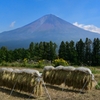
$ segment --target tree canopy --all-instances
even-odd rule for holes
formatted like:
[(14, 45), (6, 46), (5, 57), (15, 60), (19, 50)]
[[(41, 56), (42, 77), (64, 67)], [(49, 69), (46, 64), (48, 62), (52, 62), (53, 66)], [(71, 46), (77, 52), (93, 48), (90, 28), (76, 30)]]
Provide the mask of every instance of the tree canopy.
[(12, 50), (8, 50), (7, 47), (3, 46), (0, 49), (0, 62), (4, 61), (9, 62), (13, 62), (18, 60), (22, 60), (26, 58), (29, 60), (39, 61), (40, 60), (44, 59), (52, 62), (54, 60), (58, 58), (61, 58), (67, 61), (72, 65), (87, 65), (96, 66), (100, 66), (100, 39), (98, 38), (94, 38), (94, 40), (93, 40), (86, 38), (86, 39), (84, 42), (81, 38), (80, 40), (76, 42), (72, 41), (62, 41), (59, 46), (55, 43), (51, 42), (53, 41), (48, 42), (44, 42), (36, 43), (32, 42), (29, 44), (29, 48), (25, 49), (26, 48), (20, 48)]

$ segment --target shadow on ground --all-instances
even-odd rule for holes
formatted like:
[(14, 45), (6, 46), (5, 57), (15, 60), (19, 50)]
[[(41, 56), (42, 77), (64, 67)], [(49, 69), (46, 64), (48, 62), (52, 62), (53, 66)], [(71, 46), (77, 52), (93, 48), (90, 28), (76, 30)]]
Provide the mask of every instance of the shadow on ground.
[(15, 92), (15, 90), (11, 93), (12, 90), (4, 87), (0, 87), (0, 91), (3, 93), (7, 94), (9, 97), (10, 95), (14, 97), (24, 98), (29, 99), (27, 98), (31, 99), (35, 99), (36, 97), (34, 95), (33, 97), (31, 93), (27, 93), (21, 92), (16, 90)]
[[(73, 93), (71, 92), (80, 93), (84, 94), (86, 91), (80, 91), (79, 89), (75, 89), (64, 87), (53, 85), (46, 84), (46, 87), (49, 88), (54, 89), (60, 91), (69, 92)], [(82, 89), (81, 88), (81, 90), (82, 90)]]

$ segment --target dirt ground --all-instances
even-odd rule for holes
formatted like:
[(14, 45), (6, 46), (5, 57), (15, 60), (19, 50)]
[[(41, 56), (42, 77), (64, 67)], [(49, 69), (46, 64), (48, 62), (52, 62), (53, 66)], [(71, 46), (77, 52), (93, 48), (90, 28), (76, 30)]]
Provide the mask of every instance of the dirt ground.
[[(32, 94), (22, 92), (18, 91), (13, 91), (11, 95), (11, 90), (7, 88), (1, 87), (0, 90), (0, 100), (100, 100), (100, 90), (93, 89), (90, 91), (86, 92), (86, 91), (81, 93), (78, 89), (78, 91), (66, 88), (63, 86), (56, 86), (46, 85), (46, 86), (48, 93), (46, 92), (44, 86), (43, 89), (43, 95), (41, 97), (37, 97), (37, 98), (33, 96), (32, 95)], [(49, 92), (49, 96), (48, 94)]]

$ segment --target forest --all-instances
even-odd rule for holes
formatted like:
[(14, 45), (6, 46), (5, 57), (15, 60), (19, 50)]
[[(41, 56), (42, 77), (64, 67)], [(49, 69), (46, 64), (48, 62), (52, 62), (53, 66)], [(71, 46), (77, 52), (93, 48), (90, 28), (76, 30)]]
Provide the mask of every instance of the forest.
[(17, 61), (22, 61), (26, 59), (30, 61), (36, 61), (34, 62), (41, 60), (47, 60), (51, 62), (55, 60), (56, 59), (60, 59), (60, 58), (65, 60), (66, 61), (71, 65), (77, 65), (94, 66), (100, 66), (100, 39), (98, 38), (94, 38), (94, 40), (93, 40), (86, 38), (84, 42), (81, 38), (80, 40), (75, 42), (75, 41), (71, 40), (73, 41), (62, 41), (59, 46), (55, 43), (51, 42), (53, 41), (47, 42), (42, 42), (36, 43), (32, 42), (30, 43), (28, 48), (27, 49), (23, 48), (19, 48), (12, 50), (8, 50), (7, 47), (3, 46), (0, 49), (0, 63), (5, 62), (3, 61), (8, 62), (10, 62), (11, 63)]

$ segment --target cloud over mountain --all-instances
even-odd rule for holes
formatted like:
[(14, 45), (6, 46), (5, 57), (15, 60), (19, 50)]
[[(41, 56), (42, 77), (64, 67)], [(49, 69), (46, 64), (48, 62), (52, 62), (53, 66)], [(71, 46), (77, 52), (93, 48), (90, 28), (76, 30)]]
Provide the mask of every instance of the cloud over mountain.
[(93, 25), (88, 25), (80, 24), (77, 22), (76, 22), (72, 24), (85, 30), (87, 30), (93, 32), (99, 33), (100, 35), (100, 28), (97, 27)]

